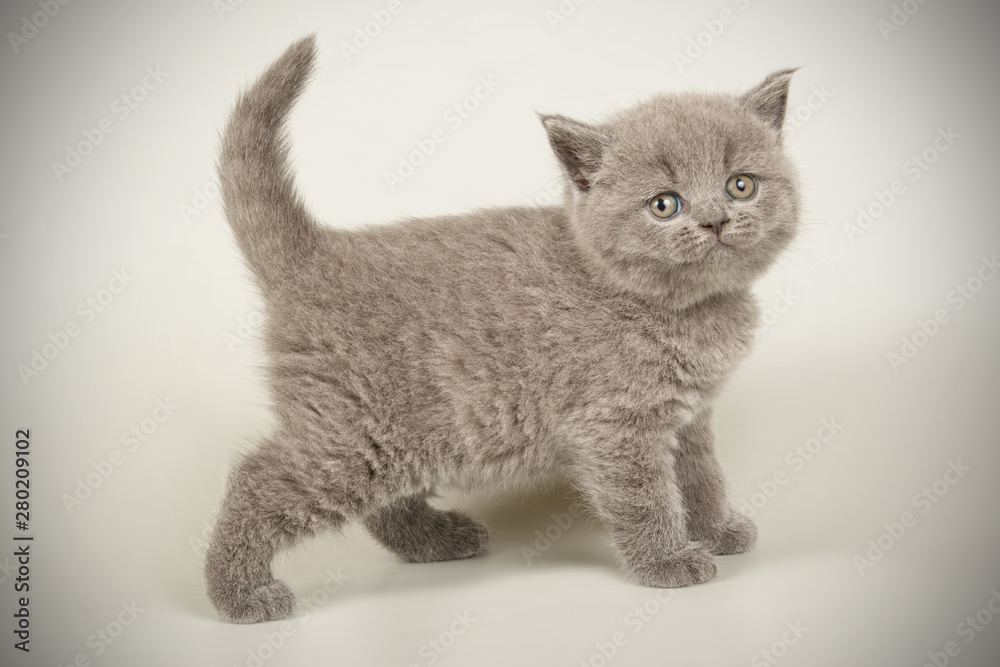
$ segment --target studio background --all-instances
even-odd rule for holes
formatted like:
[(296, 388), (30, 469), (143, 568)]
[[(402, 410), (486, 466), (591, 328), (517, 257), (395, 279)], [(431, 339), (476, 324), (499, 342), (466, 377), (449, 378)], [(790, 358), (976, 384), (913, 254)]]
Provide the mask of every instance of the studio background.
[[(465, 3), (454, 0), (330, 2), (231, 0), (145, 3), (17, 0), (0, 9), (3, 133), (0, 277), (2, 415), (0, 605), (9, 629), (16, 606), (14, 540), (15, 430), (31, 428), (31, 653), (16, 651), (11, 631), (2, 633), (3, 665), (594, 665), (995, 665), (999, 654), (1000, 558), (997, 428), (998, 312), (997, 129), (1000, 5), (986, 1), (796, 3), (791, 0)], [(766, 326), (715, 409), (717, 446), (736, 504), (752, 511), (761, 535), (752, 553), (721, 558), (715, 581), (670, 593), (631, 585), (617, 568), (607, 536), (593, 519), (568, 514), (573, 497), (561, 487), (535, 495), (447, 493), (439, 503), (469, 509), (490, 525), (490, 552), (467, 562), (405, 565), (356, 528), (303, 543), (274, 566), (308, 607), (284, 623), (238, 626), (221, 623), (203, 593), (201, 555), (231, 460), (270, 427), (256, 332), (259, 303), (220, 210), (212, 174), (219, 131), (236, 93), (296, 39), (317, 32), (320, 66), (290, 120), (298, 187), (319, 219), (344, 227), (495, 205), (547, 203), (560, 193), (559, 173), (535, 111), (593, 120), (661, 90), (743, 91), (775, 69), (801, 65), (793, 80), (785, 142), (800, 171), (804, 205), (802, 235), (758, 288)], [(439, 127), (446, 138), (421, 160), (409, 158)]]

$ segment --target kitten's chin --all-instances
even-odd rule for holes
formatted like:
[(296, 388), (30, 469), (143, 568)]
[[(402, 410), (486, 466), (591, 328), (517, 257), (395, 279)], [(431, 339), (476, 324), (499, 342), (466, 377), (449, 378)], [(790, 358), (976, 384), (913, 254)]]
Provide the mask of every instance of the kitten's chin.
[(717, 270), (738, 261), (741, 248), (726, 240), (724, 241), (715, 241), (696, 248), (674, 261), (676, 269), (695, 271), (709, 267), (713, 270)]
[(714, 258), (726, 257), (735, 250), (733, 245), (727, 241), (717, 241), (709, 246), (705, 252), (705, 257)]

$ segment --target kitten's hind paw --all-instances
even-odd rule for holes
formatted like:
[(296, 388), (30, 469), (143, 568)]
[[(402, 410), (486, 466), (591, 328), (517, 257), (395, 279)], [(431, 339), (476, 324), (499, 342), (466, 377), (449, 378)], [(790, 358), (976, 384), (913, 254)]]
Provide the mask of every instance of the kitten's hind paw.
[(231, 589), (222, 593), (213, 601), (220, 614), (228, 621), (234, 623), (247, 624), (277, 620), (288, 616), (293, 612), (295, 601), (294, 595), (285, 582), (276, 580), (268, 584), (251, 589)]
[(485, 549), (490, 535), (483, 524), (459, 512), (440, 510), (429, 506), (424, 498), (412, 498), (380, 509), (367, 517), (364, 522), (372, 535), (388, 548), (407, 561), (425, 563), (469, 558), (478, 554)]
[(751, 549), (757, 540), (757, 529), (754, 523), (750, 518), (739, 512), (734, 510), (728, 523), (722, 530), (718, 536), (712, 551), (718, 555), (726, 555), (743, 553)]
[(436, 513), (433, 521), (424, 525), (425, 531), (421, 538), (410, 542), (407, 548), (401, 550), (400, 555), (412, 562), (432, 562), (470, 558), (482, 552), (486, 547), (489, 537), (488, 529), (480, 522), (457, 511), (441, 511)]
[(667, 555), (657, 562), (649, 565), (633, 569), (632, 573), (637, 582), (647, 586), (665, 588), (677, 588), (702, 583), (714, 578), (717, 573), (717, 566), (711, 553), (699, 542), (692, 542), (682, 549)]

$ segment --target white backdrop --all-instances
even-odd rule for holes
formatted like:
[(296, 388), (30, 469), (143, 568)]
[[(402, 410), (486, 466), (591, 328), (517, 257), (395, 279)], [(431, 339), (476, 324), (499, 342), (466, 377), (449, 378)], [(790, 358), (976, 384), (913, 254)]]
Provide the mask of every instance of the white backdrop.
[[(666, 665), (995, 665), (1000, 654), (997, 417), (998, 324), (997, 126), (1000, 5), (974, 1), (797, 3), (790, 0), (713, 0), (709, 2), (514, 1), (481, 5), (453, 0), (332, 2), (233, 0), (146, 3), (16, 0), (2, 9), (3, 215), (0, 221), (0, 308), (3, 312), (1, 506), (0, 604), (9, 629), (18, 606), (14, 534), (30, 535), (30, 654), (16, 650), (11, 632), (2, 633), (3, 665)], [(619, 573), (603, 530), (586, 516), (571, 517), (565, 489), (520, 497), (450, 495), (440, 502), (469, 508), (488, 523), (494, 536), (489, 553), (466, 562), (404, 565), (356, 528), (306, 543), (275, 566), (309, 607), (287, 622), (244, 627), (220, 623), (204, 594), (199, 560), (230, 461), (270, 425), (255, 333), (258, 303), (219, 209), (212, 173), (218, 132), (237, 91), (295, 39), (316, 30), (322, 52), (318, 73), (294, 112), (291, 130), (300, 189), (321, 219), (343, 226), (549, 199), (559, 176), (535, 110), (592, 120), (659, 90), (744, 90), (775, 69), (796, 65), (786, 142), (803, 176), (805, 210), (802, 236), (758, 289), (768, 325), (716, 409), (719, 449), (737, 503), (754, 512), (762, 535), (754, 552), (722, 558), (717, 580), (670, 594), (634, 586)], [(14, 528), (15, 430), (30, 428), (32, 496), (29, 530)], [(438, 127), (446, 140), (392, 188), (385, 177)]]

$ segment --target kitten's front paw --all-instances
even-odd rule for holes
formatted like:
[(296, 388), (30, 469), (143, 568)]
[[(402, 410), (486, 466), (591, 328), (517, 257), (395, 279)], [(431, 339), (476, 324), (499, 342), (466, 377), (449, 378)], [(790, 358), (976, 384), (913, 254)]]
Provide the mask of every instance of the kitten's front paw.
[(285, 582), (276, 580), (268, 584), (249, 590), (231, 589), (220, 593), (213, 600), (220, 614), (228, 621), (234, 623), (248, 624), (276, 620), (289, 616), (293, 612), (295, 600), (294, 595)]
[(740, 512), (734, 510), (731, 515), (730, 521), (722, 530), (718, 536), (712, 552), (718, 555), (726, 555), (743, 553), (751, 549), (757, 540), (757, 528), (752, 520)]
[(648, 566), (633, 569), (633, 576), (640, 583), (647, 586), (666, 588), (682, 587), (706, 582), (717, 575), (717, 567), (712, 555), (701, 543), (693, 542), (682, 549), (667, 556), (662, 560)]

